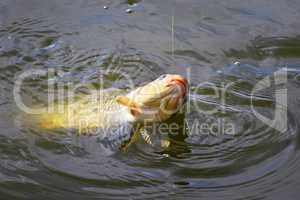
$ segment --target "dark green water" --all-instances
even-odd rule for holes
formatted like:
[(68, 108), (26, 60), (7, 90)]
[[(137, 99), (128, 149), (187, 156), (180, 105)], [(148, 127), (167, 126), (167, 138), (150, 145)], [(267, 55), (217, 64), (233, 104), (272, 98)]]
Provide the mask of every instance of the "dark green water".
[[(256, 0), (250, 1), (228, 0), (190, 0), (178, 1), (146, 0), (142, 1), (100, 0), (1, 0), (0, 6), (0, 199), (193, 199), (298, 199), (300, 194), (299, 111), (300, 99), (300, 3), (295, 0)], [(19, 124), (18, 111), (13, 92), (16, 80), (28, 70), (51, 70), (55, 72), (50, 82), (64, 86), (84, 84), (100, 88), (129, 88), (128, 79), (122, 75), (127, 74), (135, 85), (150, 81), (164, 73), (176, 73), (187, 77), (191, 85), (187, 113), (169, 120), (180, 125), (179, 133), (152, 134), (155, 141), (163, 137), (171, 141), (169, 149), (163, 149), (156, 143), (152, 147), (140, 139), (125, 153), (111, 150), (109, 142), (103, 143), (99, 138), (79, 136), (62, 131), (39, 131)], [(42, 105), (47, 103), (47, 76), (34, 76), (25, 80), (20, 93), (27, 105)], [(98, 77), (104, 75), (104, 81), (99, 83)]]

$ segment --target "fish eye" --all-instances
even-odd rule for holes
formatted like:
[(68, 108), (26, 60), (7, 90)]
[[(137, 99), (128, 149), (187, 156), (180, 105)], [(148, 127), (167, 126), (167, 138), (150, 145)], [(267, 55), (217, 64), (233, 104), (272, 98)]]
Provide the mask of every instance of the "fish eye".
[(163, 74), (165, 75), (161, 75), (158, 79), (158, 80), (162, 80), (162, 79), (166, 78), (167, 74)]

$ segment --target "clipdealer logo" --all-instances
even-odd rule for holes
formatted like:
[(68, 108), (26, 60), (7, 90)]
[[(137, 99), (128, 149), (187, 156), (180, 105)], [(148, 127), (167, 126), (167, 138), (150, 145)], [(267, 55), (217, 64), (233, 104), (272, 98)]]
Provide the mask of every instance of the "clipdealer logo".
[[(277, 71), (272, 75), (268, 76), (261, 80), (257, 83), (252, 91), (251, 96), (251, 109), (254, 115), (261, 121), (265, 124), (274, 129), (280, 132), (285, 132), (287, 129), (288, 119), (287, 114), (288, 116), (288, 104), (287, 89), (286, 85), (288, 80), (287, 77), (287, 70), (284, 68)], [(275, 89), (275, 99), (274, 101), (275, 107), (273, 119), (267, 117), (261, 114), (255, 109), (253, 101), (254, 101), (254, 98), (259, 91), (262, 91), (272, 87), (276, 88)]]
[[(265, 77), (257, 82), (252, 90), (250, 95), (251, 99), (251, 113), (259, 120), (269, 127), (281, 132), (285, 132), (287, 129), (287, 106), (287, 91), (286, 84), (288, 80), (287, 77), (287, 69), (281, 69), (270, 75)], [(53, 110), (54, 96), (55, 91), (52, 85), (53, 79), (53, 74), (57, 74), (57, 76), (63, 76), (63, 72), (55, 72), (49, 69), (50, 70), (32, 70), (26, 71), (17, 76), (14, 87), (13, 92), (15, 102), (18, 108), (22, 111), (29, 114), (37, 114), (46, 112), (50, 112)], [(48, 76), (48, 107), (41, 109), (31, 108), (25, 105), (22, 98), (21, 89), (24, 82), (27, 78), (33, 78), (39, 76)], [(274, 113), (273, 118), (268, 117), (260, 113), (255, 105), (255, 102), (259, 97), (258, 93), (262, 93), (265, 89), (269, 91), (275, 89), (274, 108)], [(235, 131), (234, 122), (229, 123), (223, 119), (219, 119), (215, 123), (214, 120), (202, 123), (194, 121), (192, 127), (199, 127), (204, 132), (213, 128), (220, 130), (229, 130), (230, 135), (234, 135)], [(234, 82), (223, 84), (221, 92), (216, 92), (221, 89), (209, 81), (205, 83), (201, 83), (196, 87), (200, 88), (206, 84), (210, 88), (214, 90), (218, 98), (220, 98), (222, 106), (225, 107), (226, 103), (226, 93), (233, 84), (234, 86)], [(212, 110), (205, 110), (196, 104), (197, 99), (194, 99), (194, 101), (190, 100), (187, 104), (187, 114), (192, 111), (192, 107), (199, 113), (209, 116), (221, 111), (215, 108)], [(65, 91), (61, 92), (64, 88), (63, 84), (58, 83), (58, 88), (62, 88), (58, 92), (58, 96), (63, 96), (63, 93), (67, 92), (68, 96), (72, 96), (74, 93), (76, 88), (81, 86), (80, 84), (73, 87), (73, 90)], [(122, 75), (128, 82), (131, 89), (134, 89), (134, 83), (130, 76), (122, 72)], [(102, 84), (104, 74), (111, 73), (110, 69), (105, 71), (99, 71), (99, 74), (102, 74), (100, 81)], [(190, 81), (190, 72), (188, 68), (186, 78)], [(189, 97), (194, 95), (190, 92)], [(191, 107), (191, 103), (194, 105)], [(224, 109), (222, 112), (226, 112)]]

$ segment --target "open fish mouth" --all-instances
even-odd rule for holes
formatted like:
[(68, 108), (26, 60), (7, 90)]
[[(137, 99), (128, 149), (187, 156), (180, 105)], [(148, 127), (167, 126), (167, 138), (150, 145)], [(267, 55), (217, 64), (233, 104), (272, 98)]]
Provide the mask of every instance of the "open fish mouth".
[(175, 85), (180, 91), (181, 95), (181, 97), (185, 98), (184, 97), (186, 96), (188, 88), (188, 83), (186, 79), (180, 76), (174, 76), (176, 77), (172, 79), (168, 82), (168, 86), (171, 87)]
[(154, 95), (147, 100), (147, 102), (144, 102), (144, 105), (148, 106), (155, 105), (159, 106), (160, 102), (165, 99), (168, 98), (181, 98), (185, 99), (187, 94), (188, 86), (187, 81), (183, 78), (179, 79), (175, 78), (177, 79), (172, 79), (167, 83), (165, 88), (161, 91), (155, 95)]
[(125, 96), (118, 96), (116, 99), (118, 103), (129, 108), (131, 114), (138, 120), (149, 119), (156, 121), (160, 119), (166, 119), (175, 112), (177, 112), (185, 102), (188, 88), (188, 84), (185, 78), (179, 75), (171, 74), (166, 74), (168, 75), (163, 75), (149, 84), (140, 87)]

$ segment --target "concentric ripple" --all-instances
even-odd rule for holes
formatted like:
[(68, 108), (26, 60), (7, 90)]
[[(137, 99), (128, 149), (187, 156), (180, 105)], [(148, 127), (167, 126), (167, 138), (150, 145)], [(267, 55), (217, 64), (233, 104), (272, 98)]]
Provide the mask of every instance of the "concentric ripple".
[[(252, 1), (163, 1), (108, 1), (86, 0), (28, 1), (0, 1), (0, 129), (0, 191), (2, 199), (200, 199), (298, 199), (300, 156), (299, 152), (300, 84), (299, 44), (299, 3), (294, 0), (272, 2), (260, 0)], [(156, 124), (143, 130), (152, 141), (150, 145), (141, 137), (123, 153), (118, 147), (131, 136), (129, 132), (106, 140), (96, 136), (80, 136), (73, 130), (41, 130), (20, 122), (26, 121), (17, 106), (13, 94), (15, 83), (19, 76), (30, 70), (42, 72), (38, 75), (28, 76), (23, 82), (20, 93), (27, 106), (47, 106), (49, 85), (56, 101), (60, 100), (57, 96), (68, 90), (74, 91), (75, 95), (89, 95), (90, 90), (118, 88), (126, 92), (165, 73), (174, 73), (187, 76), (190, 86), (190, 93), (185, 112), (178, 113), (166, 122)], [(175, 132), (167, 128), (176, 124)]]

